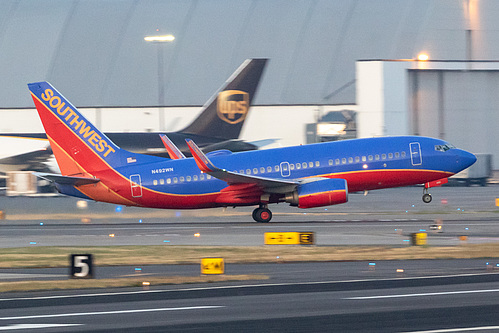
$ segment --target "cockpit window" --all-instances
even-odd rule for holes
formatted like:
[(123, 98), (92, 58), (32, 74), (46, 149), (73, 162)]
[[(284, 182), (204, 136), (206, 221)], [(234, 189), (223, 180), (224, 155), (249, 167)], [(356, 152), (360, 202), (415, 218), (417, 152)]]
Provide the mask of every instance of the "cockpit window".
[(456, 147), (451, 144), (447, 143), (448, 144), (440, 145), (436, 145), (435, 148), (436, 151), (440, 151), (444, 152), (450, 149), (455, 149)]

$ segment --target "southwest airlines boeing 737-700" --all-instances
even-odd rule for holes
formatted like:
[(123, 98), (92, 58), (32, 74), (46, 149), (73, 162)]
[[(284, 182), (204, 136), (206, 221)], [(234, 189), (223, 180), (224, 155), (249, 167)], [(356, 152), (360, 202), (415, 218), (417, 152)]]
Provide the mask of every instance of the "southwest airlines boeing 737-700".
[(82, 198), (124, 205), (168, 209), (189, 209), (236, 206), (257, 206), (252, 217), (258, 222), (269, 222), (273, 214), (268, 208), (268, 204), (286, 202), (301, 209), (346, 203), (350, 192), (405, 186), (426, 183), (423, 200), (429, 203), (428, 187), (472, 165), (477, 160), (473, 154), (455, 147), (443, 140), (416, 136), (404, 136), (357, 139), (264, 150), (233, 153), (225, 150), (204, 154), (191, 139), (186, 140), (193, 157), (187, 159), (165, 135), (161, 137), (172, 159), (134, 153), (121, 149), (92, 124), (47, 81), (28, 84), (33, 99), (62, 175), (42, 173), (37, 175), (54, 182), (61, 193)]

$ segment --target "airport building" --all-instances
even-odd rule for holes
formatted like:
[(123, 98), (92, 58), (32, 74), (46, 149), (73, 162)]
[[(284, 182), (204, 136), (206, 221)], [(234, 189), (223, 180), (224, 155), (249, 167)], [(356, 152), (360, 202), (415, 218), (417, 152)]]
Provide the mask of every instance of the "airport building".
[[(0, 133), (41, 132), (42, 128), (32, 103), (26, 84), (47, 79), (104, 131), (176, 131), (189, 124), (209, 97), (246, 58), (270, 58), (242, 136), (245, 140), (282, 139), (277, 143), (284, 146), (307, 143), (307, 129), (314, 127), (315, 140), (321, 140), (314, 124), (332, 112), (355, 112), (356, 137), (412, 134), (439, 137), (471, 152), (493, 154), (493, 169), (499, 169), (499, 100), (499, 42), (499, 2), (492, 0), (398, 1), (388, 0), (260, 1), (256, 0), (238, 1), (149, 1), (121, 0), (99, 1), (33, 1), (9, 0), (0, 2), (0, 106)], [(162, 42), (145, 40), (146, 36), (174, 35), (174, 40)], [(423, 53), (429, 58), (417, 59)]]

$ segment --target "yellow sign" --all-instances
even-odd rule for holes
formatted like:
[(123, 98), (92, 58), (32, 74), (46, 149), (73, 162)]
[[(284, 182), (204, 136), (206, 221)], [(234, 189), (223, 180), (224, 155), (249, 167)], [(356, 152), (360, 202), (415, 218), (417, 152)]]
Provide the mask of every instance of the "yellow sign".
[(201, 274), (224, 274), (224, 259), (222, 258), (202, 258), (201, 263)]
[(427, 233), (413, 233), (412, 236), (412, 245), (419, 246), (428, 244), (427, 243)]
[(300, 235), (300, 244), (303, 245), (312, 245), (315, 243), (315, 239), (314, 234), (313, 232), (301, 232)]
[(310, 245), (314, 244), (314, 232), (266, 232), (264, 237), (266, 245)]

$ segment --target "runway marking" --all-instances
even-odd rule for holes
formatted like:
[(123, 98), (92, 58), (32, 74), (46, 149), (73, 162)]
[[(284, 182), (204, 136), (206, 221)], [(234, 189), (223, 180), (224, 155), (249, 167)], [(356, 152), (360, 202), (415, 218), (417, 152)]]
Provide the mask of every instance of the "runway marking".
[(482, 327), (478, 327), (462, 328), (447, 329), (431, 330), (423, 331), (419, 331), (403, 332), (406, 333), (437, 333), (458, 332), (467, 332), (471, 331), (492, 330), (498, 330), (499, 326), (486, 326)]
[(70, 327), (77, 326), (81, 326), (84, 324), (16, 324), (18, 325), (14, 325), (4, 326), (0, 327), (0, 331), (19, 330), (33, 329), (48, 328)]
[(0, 273), (0, 280), (5, 279), (17, 279), (38, 278), (47, 278), (51, 277), (55, 278), (60, 277), (65, 277), (68, 275), (56, 274), (40, 274), (32, 273), (34, 274), (20, 273)]
[(27, 297), (9, 298), (0, 299), (0, 303), (10, 301), (24, 301), (57, 299), (89, 297), (117, 296), (156, 293), (165, 293), (189, 291), (218, 290), (239, 289), (261, 287), (277, 287), (284, 286), (307, 285), (335, 284), (344, 283), (380, 282), (410, 280), (420, 280), (442, 278), (472, 277), (476, 276), (493, 275), (499, 275), (498, 273), (482, 273), (480, 274), (464, 274), (448, 275), (434, 276), (412, 277), (408, 277), (392, 279), (365, 279), (349, 280), (327, 281), (321, 281), (298, 283), (282, 283), (246, 285), (209, 287), (203, 287), (193, 288), (153, 290), (143, 291), (116, 292), (87, 294), (66, 295), (50, 296)]
[(52, 318), (64, 317), (85, 316), (101, 315), (118, 314), (143, 313), (148, 312), (178, 311), (189, 310), (211, 309), (222, 308), (226, 306), (193, 306), (191, 307), (165, 308), (147, 309), (121, 310), (114, 311), (94, 312), (72, 313), (55, 314), (43, 315), (21, 316), (17, 317), (0, 317), (0, 320), (18, 320), (29, 319)]
[(488, 293), (499, 292), (499, 289), (491, 289), (489, 290), (480, 290), (458, 291), (440, 292), (424, 293), (406, 294), (386, 295), (370, 296), (366, 296), (352, 297), (344, 298), (342, 299), (355, 300), (379, 299), (395, 298), (416, 297), (435, 296), (446, 295), (465, 294), (484, 293)]

